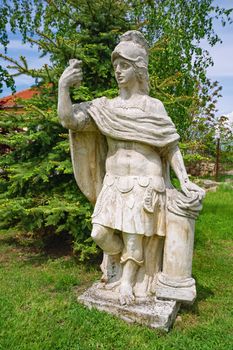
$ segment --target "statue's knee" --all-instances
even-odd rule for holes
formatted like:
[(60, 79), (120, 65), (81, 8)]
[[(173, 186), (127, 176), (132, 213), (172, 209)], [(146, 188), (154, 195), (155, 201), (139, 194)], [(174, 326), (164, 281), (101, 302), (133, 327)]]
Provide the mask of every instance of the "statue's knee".
[(103, 227), (99, 225), (94, 225), (92, 230), (91, 235), (92, 239), (98, 244), (103, 242), (105, 238), (106, 234), (106, 229)]

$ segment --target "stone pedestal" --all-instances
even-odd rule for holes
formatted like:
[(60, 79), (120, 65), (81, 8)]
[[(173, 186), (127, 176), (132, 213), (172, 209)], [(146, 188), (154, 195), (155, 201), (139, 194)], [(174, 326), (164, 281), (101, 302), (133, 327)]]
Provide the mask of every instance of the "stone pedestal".
[(120, 305), (118, 300), (119, 296), (118, 291), (109, 290), (105, 288), (104, 284), (100, 283), (96, 283), (80, 296), (79, 296), (77, 300), (90, 308), (94, 308), (114, 315), (129, 323), (136, 323), (147, 326), (151, 328), (168, 331), (172, 326), (174, 322), (180, 306), (180, 302), (172, 301), (158, 300), (153, 296), (143, 299), (136, 298), (135, 303), (131, 305)]

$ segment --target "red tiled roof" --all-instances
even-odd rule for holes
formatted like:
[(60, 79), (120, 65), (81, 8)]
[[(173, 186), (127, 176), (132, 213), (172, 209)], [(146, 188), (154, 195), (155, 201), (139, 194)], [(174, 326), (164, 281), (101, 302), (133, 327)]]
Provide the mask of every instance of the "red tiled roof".
[(17, 104), (17, 99), (22, 99), (26, 100), (31, 98), (35, 95), (39, 93), (39, 92), (37, 88), (32, 88), (24, 90), (23, 90), (12, 95), (6, 96), (7, 97), (0, 98), (0, 109), (17, 107), (21, 107)]

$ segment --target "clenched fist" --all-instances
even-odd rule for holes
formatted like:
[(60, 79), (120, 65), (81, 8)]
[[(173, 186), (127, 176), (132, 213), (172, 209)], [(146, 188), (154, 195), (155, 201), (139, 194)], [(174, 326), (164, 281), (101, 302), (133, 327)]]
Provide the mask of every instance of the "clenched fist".
[(69, 88), (72, 86), (80, 87), (82, 79), (83, 78), (82, 71), (81, 67), (82, 61), (81, 61), (77, 59), (72, 59), (70, 60), (69, 61), (69, 65), (64, 71), (59, 80), (59, 86), (63, 88)]

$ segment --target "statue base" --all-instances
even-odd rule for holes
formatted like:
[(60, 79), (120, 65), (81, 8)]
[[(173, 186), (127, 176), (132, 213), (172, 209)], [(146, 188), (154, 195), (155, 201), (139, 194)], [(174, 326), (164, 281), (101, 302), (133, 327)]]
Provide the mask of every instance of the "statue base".
[(95, 283), (78, 298), (78, 301), (90, 308), (94, 308), (114, 315), (129, 323), (137, 323), (152, 328), (168, 331), (172, 326), (174, 322), (180, 306), (180, 303), (172, 300), (159, 300), (154, 296), (143, 298), (136, 298), (134, 304), (128, 305), (120, 305), (118, 300), (119, 298), (119, 293), (111, 289), (107, 289), (104, 283)]

